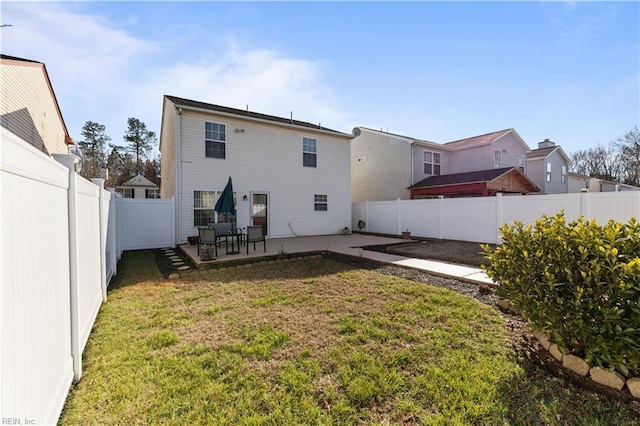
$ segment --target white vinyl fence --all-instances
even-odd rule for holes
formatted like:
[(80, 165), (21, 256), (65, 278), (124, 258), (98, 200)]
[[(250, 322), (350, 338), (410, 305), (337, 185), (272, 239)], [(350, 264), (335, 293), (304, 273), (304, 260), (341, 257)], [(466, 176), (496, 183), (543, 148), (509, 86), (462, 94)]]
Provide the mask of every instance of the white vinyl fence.
[(532, 223), (544, 214), (551, 216), (563, 210), (568, 221), (576, 219), (580, 215), (603, 224), (611, 219), (621, 222), (627, 222), (631, 217), (640, 218), (640, 192), (613, 192), (517, 196), (503, 196), (499, 194), (494, 197), (461, 198), (412, 200), (374, 201), (352, 203), (352, 228), (357, 229), (358, 220), (364, 220), (366, 225), (365, 231), (389, 234), (399, 234), (407, 229), (413, 236), (487, 243), (496, 243), (500, 242), (499, 227), (503, 224), (513, 224), (516, 220), (527, 224)]
[[(0, 256), (1, 267), (0, 310), (0, 418), (4, 424), (56, 424), (72, 381), (80, 379), (82, 372), (82, 354), (101, 304), (106, 301), (108, 283), (117, 271), (116, 266), (123, 249), (175, 246), (175, 239), (166, 237), (165, 228), (173, 229), (173, 217), (166, 212), (173, 201), (159, 200), (155, 211), (148, 203), (120, 217), (118, 207), (128, 204), (103, 188), (103, 179), (94, 179), (92, 184), (74, 171), (77, 156), (55, 153), (55, 160), (37, 150), (6, 129), (1, 128), (0, 176), (1, 180), (0, 233), (2, 240)], [(118, 223), (118, 219), (132, 221), (143, 228), (150, 222), (162, 229), (156, 232), (136, 233), (130, 223)], [(117, 240), (126, 233), (128, 239)]]

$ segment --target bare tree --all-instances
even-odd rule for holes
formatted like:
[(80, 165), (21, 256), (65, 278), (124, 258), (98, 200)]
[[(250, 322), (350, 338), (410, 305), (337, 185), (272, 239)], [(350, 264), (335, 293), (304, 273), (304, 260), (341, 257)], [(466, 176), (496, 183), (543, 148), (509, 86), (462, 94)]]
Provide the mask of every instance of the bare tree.
[(623, 181), (628, 184), (637, 186), (640, 185), (640, 130), (637, 125), (634, 128), (628, 131), (615, 142), (616, 147), (619, 149), (622, 164), (624, 165), (624, 174)]

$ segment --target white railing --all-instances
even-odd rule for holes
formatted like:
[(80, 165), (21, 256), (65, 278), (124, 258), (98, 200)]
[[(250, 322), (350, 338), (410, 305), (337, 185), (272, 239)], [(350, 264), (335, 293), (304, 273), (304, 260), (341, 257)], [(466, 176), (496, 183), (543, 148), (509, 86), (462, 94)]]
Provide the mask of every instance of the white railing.
[(3, 423), (19, 424), (56, 424), (72, 382), (82, 376), (82, 354), (101, 304), (106, 301), (108, 284), (117, 271), (117, 262), (124, 249), (175, 246), (173, 200), (146, 200), (142, 203), (130, 203), (103, 189), (104, 180), (98, 179), (89, 182), (75, 172), (76, 156), (55, 153), (56, 161), (37, 150), (6, 129), (0, 127), (2, 139), (0, 161), (1, 193), (0, 218), (2, 242), (0, 256), (1, 268), (0, 319), (0, 417)]
[(412, 236), (490, 243), (500, 242), (499, 227), (503, 224), (512, 224), (516, 221), (532, 223), (544, 214), (551, 216), (563, 210), (567, 220), (574, 220), (580, 215), (603, 224), (611, 219), (621, 222), (628, 222), (632, 217), (640, 218), (640, 192), (615, 192), (566, 194), (525, 196), (501, 196), (490, 197), (411, 200), (371, 201), (352, 203), (352, 228), (357, 229), (358, 220), (364, 220), (366, 224), (365, 231), (399, 235), (402, 231), (409, 230)]

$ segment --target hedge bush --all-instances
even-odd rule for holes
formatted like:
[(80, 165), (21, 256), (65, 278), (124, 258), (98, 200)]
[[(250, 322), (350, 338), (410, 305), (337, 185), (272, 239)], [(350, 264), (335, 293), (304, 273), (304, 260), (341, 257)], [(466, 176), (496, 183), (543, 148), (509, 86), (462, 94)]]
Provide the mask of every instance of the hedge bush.
[(634, 218), (626, 224), (610, 221), (605, 226), (581, 218), (569, 223), (565, 222), (564, 213), (552, 217), (544, 216), (532, 225), (517, 222), (512, 226), (501, 226), (502, 242), (494, 251), (487, 245), (483, 245), (483, 252), (492, 263), (483, 267), (488, 275), (498, 284), (497, 291), (500, 296), (509, 299), (515, 308), (519, 309), (534, 331), (541, 331), (548, 335), (552, 343), (556, 343), (562, 352), (580, 356), (590, 363), (619, 371), (626, 376), (638, 375), (640, 359), (640, 225)]

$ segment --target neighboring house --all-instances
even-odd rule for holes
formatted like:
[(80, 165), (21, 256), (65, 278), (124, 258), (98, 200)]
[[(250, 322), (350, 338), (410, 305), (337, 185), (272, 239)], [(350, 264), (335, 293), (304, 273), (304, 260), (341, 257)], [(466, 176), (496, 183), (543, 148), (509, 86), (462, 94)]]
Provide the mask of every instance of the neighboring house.
[[(352, 131), (355, 137), (352, 143), (351, 156), (352, 178), (352, 201), (357, 202), (369, 200), (410, 199), (412, 191), (410, 188), (430, 177), (459, 174), (464, 177), (464, 173), (516, 168), (524, 175), (526, 171), (526, 156), (529, 148), (514, 129), (507, 129), (443, 144), (375, 130), (364, 127), (357, 127)], [(444, 195), (449, 196), (460, 191), (455, 186), (465, 183), (456, 181), (450, 189), (438, 185), (442, 192), (431, 196)], [(504, 192), (521, 193), (522, 186), (517, 185), (513, 187), (506, 187)], [(529, 182), (523, 187), (534, 188), (534, 184)], [(515, 181), (507, 180), (514, 185)]]
[(123, 198), (142, 198), (146, 199), (155, 198), (160, 198), (158, 185), (146, 178), (140, 174), (130, 179), (115, 188), (120, 194), (121, 192)]
[(640, 187), (638, 187), (613, 181), (606, 180), (598, 178), (593, 178), (588, 176), (575, 173), (568, 173), (568, 193), (578, 193), (588, 189), (588, 192), (609, 192), (632, 191), (639, 191)]
[(533, 150), (527, 154), (527, 174), (532, 181), (540, 188), (542, 194), (547, 194), (568, 193), (568, 166), (570, 161), (568, 157), (561, 147), (548, 139), (538, 143), (538, 149)]
[(509, 194), (525, 194), (540, 191), (521, 171), (514, 167), (491, 169), (480, 171), (434, 176), (429, 177), (415, 184), (410, 187), (411, 199), (433, 198), (438, 196), (449, 197), (459, 197), (492, 196), (498, 193)]
[(311, 123), (195, 101), (168, 95), (164, 97), (160, 143), (162, 178), (160, 193), (162, 198), (176, 197), (176, 222), (177, 242), (187, 242), (187, 237), (198, 235), (197, 227), (218, 220), (214, 205), (231, 176), (235, 194), (237, 214), (237, 226), (262, 225), (269, 237), (285, 237), (299, 235), (335, 234), (351, 224), (350, 177), (349, 153), (352, 136)]
[(73, 141), (69, 135), (65, 124), (52, 86), (45, 65), (41, 62), (10, 56), (2, 54), (0, 58), (0, 79), (1, 85), (0, 108), (0, 125), (9, 130), (38, 149), (48, 154), (59, 153), (68, 154), (68, 145), (74, 145)]

